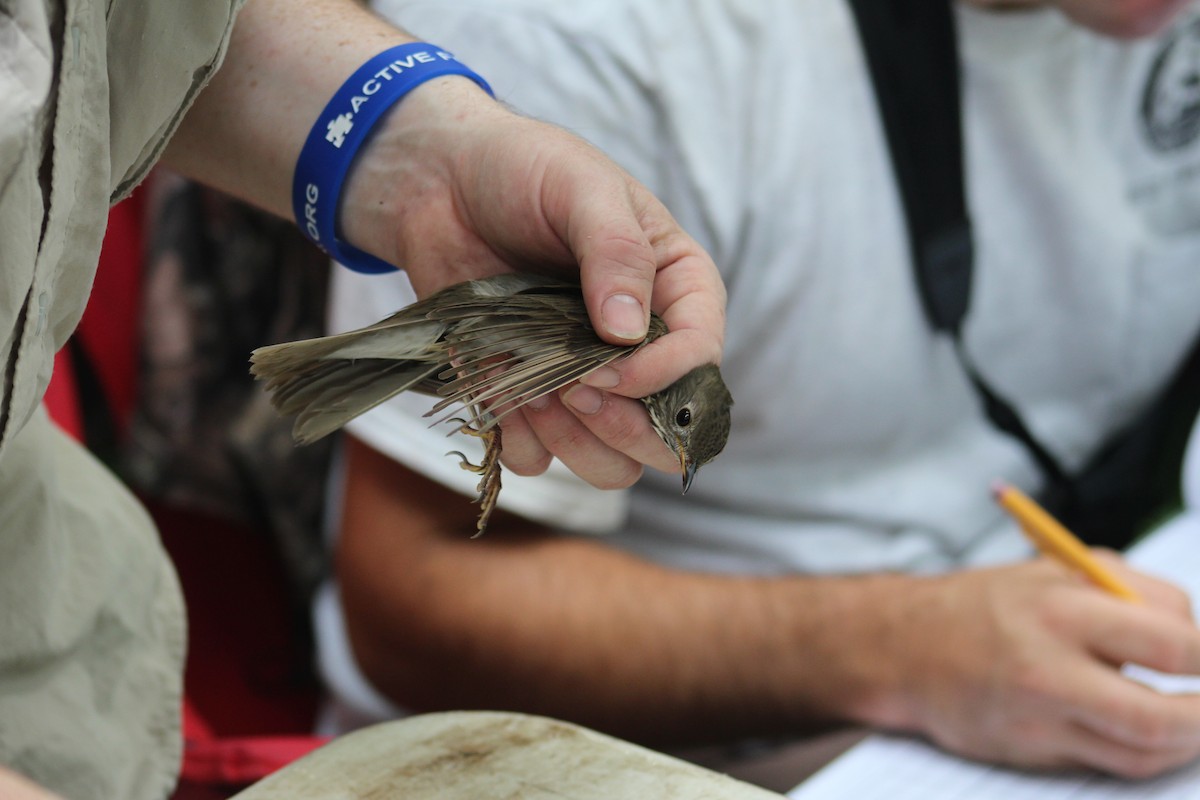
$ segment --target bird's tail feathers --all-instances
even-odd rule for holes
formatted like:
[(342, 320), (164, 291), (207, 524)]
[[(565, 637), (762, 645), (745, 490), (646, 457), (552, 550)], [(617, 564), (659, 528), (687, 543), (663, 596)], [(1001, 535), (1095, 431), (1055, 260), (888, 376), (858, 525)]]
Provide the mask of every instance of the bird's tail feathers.
[(273, 404), (283, 415), (297, 415), (292, 434), (298, 443), (306, 444), (330, 434), (356, 417), (405, 390), (413, 389), (427, 393), (436, 392), (437, 382), (430, 380), (439, 367), (434, 364), (378, 359), (298, 361), (285, 354), (286, 358), (255, 361), (255, 376), (266, 380)]
[(311, 364), (324, 360), (367, 358), (388, 358), (396, 360), (426, 356), (430, 350), (440, 348), (438, 341), (446, 324), (420, 319), (408, 319), (398, 314), (373, 325), (343, 333), (259, 347), (251, 353), (251, 373), (260, 378), (302, 370)]
[(251, 354), (250, 360), (251, 364), (250, 371), (257, 378), (273, 384), (279, 381), (281, 377), (304, 371), (317, 363), (322, 359), (329, 358), (345, 341), (335, 341), (335, 337), (320, 337), (311, 339), (288, 342), (256, 348)]

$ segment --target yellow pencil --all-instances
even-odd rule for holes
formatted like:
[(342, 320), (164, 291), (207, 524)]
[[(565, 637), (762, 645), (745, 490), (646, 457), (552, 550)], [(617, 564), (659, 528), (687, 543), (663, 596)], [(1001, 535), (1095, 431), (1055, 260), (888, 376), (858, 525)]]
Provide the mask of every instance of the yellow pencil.
[(1022, 530), (1042, 553), (1077, 571), (1081, 572), (1095, 584), (1114, 595), (1133, 602), (1141, 602), (1140, 596), (1103, 566), (1082, 542), (1032, 499), (1014, 487), (998, 483), (993, 489), (995, 499), (1019, 524)]

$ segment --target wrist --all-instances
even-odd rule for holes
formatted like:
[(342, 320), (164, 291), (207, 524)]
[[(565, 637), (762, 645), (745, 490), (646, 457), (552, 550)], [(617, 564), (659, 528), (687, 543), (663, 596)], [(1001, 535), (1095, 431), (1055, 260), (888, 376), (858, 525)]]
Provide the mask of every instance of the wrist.
[[(397, 105), (427, 84), (455, 76), (465, 77), (490, 94), (491, 90), (485, 81), (448, 53), (433, 45), (418, 42), (396, 46), (381, 52), (360, 66), (332, 97), (312, 127), (296, 162), (292, 192), (294, 217), (303, 233), (332, 257), (354, 269), (365, 272), (385, 272), (394, 269), (383, 237), (371, 237), (369, 233), (386, 228), (373, 213), (369, 218), (363, 243), (367, 249), (352, 244), (341, 225), (347, 217), (342, 206), (349, 178)], [(380, 208), (380, 199), (363, 198), (359, 187), (355, 211)]]
[(990, 571), (969, 570), (934, 576), (884, 576), (880, 594), (871, 604), (879, 609), (876, 621), (873, 682), (875, 688), (860, 709), (861, 719), (874, 727), (930, 733), (938, 724), (938, 720), (957, 715), (977, 701), (982, 710), (982, 690), (986, 688), (988, 671), (998, 663), (989, 641), (996, 620), (987, 584), (976, 579)]
[(822, 701), (830, 705), (824, 712), (836, 718), (881, 728), (905, 730), (913, 729), (917, 722), (913, 673), (922, 667), (914, 632), (919, 625), (929, 580), (896, 574), (881, 574), (821, 580), (819, 603), (826, 608), (815, 615), (825, 630), (810, 637), (810, 645), (818, 648), (808, 656), (815, 661), (825, 660), (830, 678)]
[(164, 162), (183, 174), (231, 194), (286, 219), (293, 219), (292, 178), (296, 162), (314, 120), (344, 81), (369, 58), (386, 48), (415, 41), (409, 34), (384, 22), (361, 4), (329, 0), (254, 0), (239, 11), (223, 64), (192, 105), (164, 153)]
[(413, 258), (405, 249), (404, 242), (419, 242), (424, 238), (418, 233), (403, 235), (408, 225), (417, 225), (422, 216), (418, 211), (435, 209), (450, 219), (462, 214), (449, 190), (456, 162), (467, 146), (456, 144), (474, 129), (485, 130), (498, 122), (497, 117), (511, 114), (468, 78), (447, 75), (418, 86), (392, 108), (378, 124), (349, 171), (343, 190), (339, 221), (341, 235), (356, 246), (407, 270)]

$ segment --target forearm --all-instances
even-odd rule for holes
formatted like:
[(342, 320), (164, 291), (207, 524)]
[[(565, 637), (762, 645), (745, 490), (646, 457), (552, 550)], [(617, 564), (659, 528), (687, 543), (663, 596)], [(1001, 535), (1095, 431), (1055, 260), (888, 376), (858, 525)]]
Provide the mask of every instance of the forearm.
[(238, 16), (226, 59), (215, 77), (194, 104), (164, 155), (164, 162), (180, 172), (284, 217), (291, 217), (291, 179), (299, 152), (317, 116), (342, 83), (365, 61), (389, 47), (414, 40), (410, 35), (384, 22), (359, 5), (339, 0), (249, 0)]
[[(835, 579), (765, 579), (728, 577), (663, 569), (590, 541), (517, 532), (514, 518), (496, 519), (483, 540), (466, 539), (473, 507), (455, 494), (431, 499), (428, 486), (417, 490), (419, 498), (379, 485), (388, 498), (374, 497), (369, 481), (351, 480), (338, 565), (352, 640), (361, 665), (376, 685), (403, 705), (416, 708), (504, 707), (570, 719), (640, 741), (671, 745), (797, 732), (835, 720), (852, 719), (890, 725), (895, 677), (878, 650), (890, 627), (886, 618), (903, 578)], [(360, 447), (351, 457), (352, 471), (388, 469), (381, 456)], [(381, 499), (407, 508), (405, 520), (377, 513)], [(414, 542), (412, 532), (440, 527), (441, 534)], [(450, 523), (444, 509), (462, 507), (466, 515)]]
[(425, 480), (361, 445), (352, 444), (339, 572), (352, 643), (368, 678), (400, 703), (414, 709), (496, 707), (549, 714), (660, 746), (796, 733), (836, 719), (919, 732), (951, 750), (975, 758), (1032, 767), (1089, 767), (1131, 777), (1149, 777), (1200, 755), (1200, 697), (1159, 695), (1124, 677), (1118, 665), (1134, 662), (1167, 673), (1200, 674), (1200, 636), (1179, 589), (1134, 572), (1115, 558), (1112, 565), (1147, 601), (1136, 605), (1108, 595), (1048, 559), (927, 578), (887, 575), (859, 578), (737, 578), (666, 570), (588, 541), (533, 533), (528, 522), (495, 519), (485, 539), (469, 540), (474, 509), (464, 498)]

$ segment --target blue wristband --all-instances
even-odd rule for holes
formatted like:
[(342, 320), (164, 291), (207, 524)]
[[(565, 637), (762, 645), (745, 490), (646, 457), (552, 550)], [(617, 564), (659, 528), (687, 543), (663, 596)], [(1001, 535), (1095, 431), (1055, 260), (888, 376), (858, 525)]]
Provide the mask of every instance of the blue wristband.
[(393, 271), (395, 266), (339, 240), (337, 233), (337, 212), (342, 187), (355, 157), (384, 113), (414, 88), (433, 78), (449, 75), (461, 75), (471, 79), (490, 94), (494, 94), (486, 81), (448, 53), (428, 43), (410, 43), (386, 50), (365, 63), (340, 88), (315, 122), (297, 161), (293, 183), (293, 211), (300, 229), (313, 242), (336, 260), (356, 271), (374, 273)]

